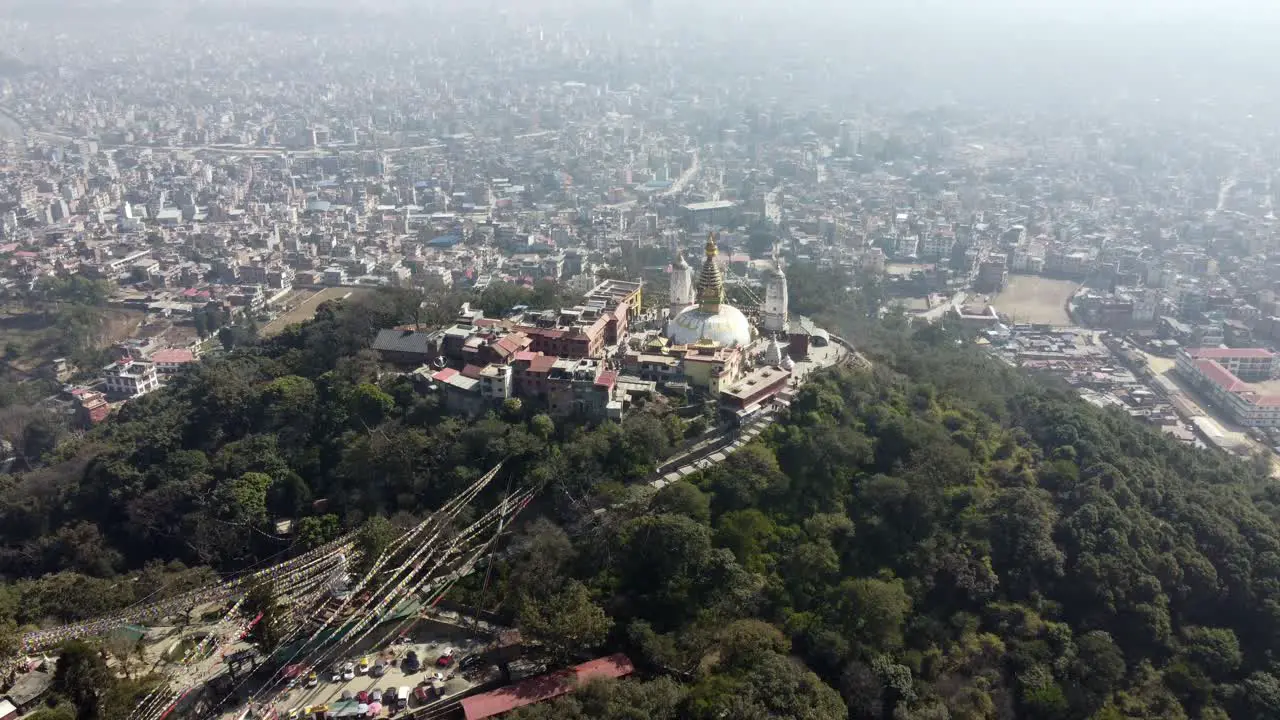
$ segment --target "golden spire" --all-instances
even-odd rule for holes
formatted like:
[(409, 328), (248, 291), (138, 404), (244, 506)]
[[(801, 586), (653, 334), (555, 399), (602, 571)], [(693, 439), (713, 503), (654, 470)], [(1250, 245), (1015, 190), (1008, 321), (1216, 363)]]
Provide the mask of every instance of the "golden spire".
[(711, 312), (716, 312), (724, 299), (724, 288), (722, 275), (715, 260), (718, 250), (713, 233), (709, 233), (705, 248), (706, 254), (703, 266), (700, 273), (698, 285), (698, 298), (701, 309)]

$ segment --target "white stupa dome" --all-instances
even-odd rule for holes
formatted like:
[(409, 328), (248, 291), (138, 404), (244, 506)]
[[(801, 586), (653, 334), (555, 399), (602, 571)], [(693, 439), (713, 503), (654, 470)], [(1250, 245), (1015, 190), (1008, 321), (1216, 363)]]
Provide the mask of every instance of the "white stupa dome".
[(673, 344), (682, 345), (695, 343), (701, 340), (709, 340), (726, 347), (742, 347), (750, 344), (752, 337), (751, 324), (743, 313), (735, 307), (724, 303), (724, 283), (719, 269), (715, 262), (718, 250), (713, 237), (709, 236), (706, 245), (706, 255), (698, 281), (698, 304), (681, 311), (670, 320), (667, 327), (667, 337)]
[(721, 305), (714, 310), (703, 309), (699, 304), (686, 309), (670, 320), (667, 329), (667, 336), (674, 345), (692, 344), (704, 339), (710, 340), (724, 346), (733, 347), (750, 345), (751, 339), (751, 326), (747, 318), (740, 310), (730, 305)]

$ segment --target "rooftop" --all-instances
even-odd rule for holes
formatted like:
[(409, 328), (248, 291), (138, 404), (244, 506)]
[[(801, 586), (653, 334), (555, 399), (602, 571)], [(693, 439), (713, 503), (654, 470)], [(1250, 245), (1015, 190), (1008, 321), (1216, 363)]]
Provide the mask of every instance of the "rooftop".
[(1274, 358), (1276, 353), (1264, 348), (1190, 348), (1185, 351), (1194, 359), (1261, 359)]
[(735, 206), (734, 201), (724, 200), (709, 201), (692, 203), (681, 206), (687, 211), (692, 212), (730, 208)]
[(634, 666), (626, 655), (620, 653), (587, 662), (571, 668), (531, 678), (497, 690), (462, 699), (461, 704), (466, 720), (479, 720), (500, 715), (518, 708), (552, 699), (571, 692), (575, 687), (592, 678), (618, 678), (627, 676), (634, 672)]

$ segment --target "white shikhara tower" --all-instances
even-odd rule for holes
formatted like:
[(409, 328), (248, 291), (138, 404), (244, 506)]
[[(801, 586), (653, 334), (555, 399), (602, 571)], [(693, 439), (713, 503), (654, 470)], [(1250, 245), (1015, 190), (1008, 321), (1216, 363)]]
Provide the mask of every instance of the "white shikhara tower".
[(670, 278), (669, 293), (670, 306), (669, 315), (673, 318), (682, 311), (694, 305), (696, 301), (693, 274), (691, 266), (687, 263), (682, 253), (677, 251)]
[(763, 305), (761, 309), (761, 326), (766, 332), (781, 333), (788, 329), (788, 288), (782, 260), (778, 255), (776, 245), (773, 254), (774, 269), (766, 280), (765, 295)]

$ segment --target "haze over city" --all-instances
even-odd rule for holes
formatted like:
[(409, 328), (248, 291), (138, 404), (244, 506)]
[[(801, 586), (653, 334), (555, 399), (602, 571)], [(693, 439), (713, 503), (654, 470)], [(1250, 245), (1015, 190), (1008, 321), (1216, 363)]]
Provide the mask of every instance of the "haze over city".
[(1280, 715), (1280, 241), (1275, 43), (1280, 5), (1252, 0), (471, 0), (0, 0), (0, 720), (317, 720), (392, 717), (420, 720), (1276, 720)]

